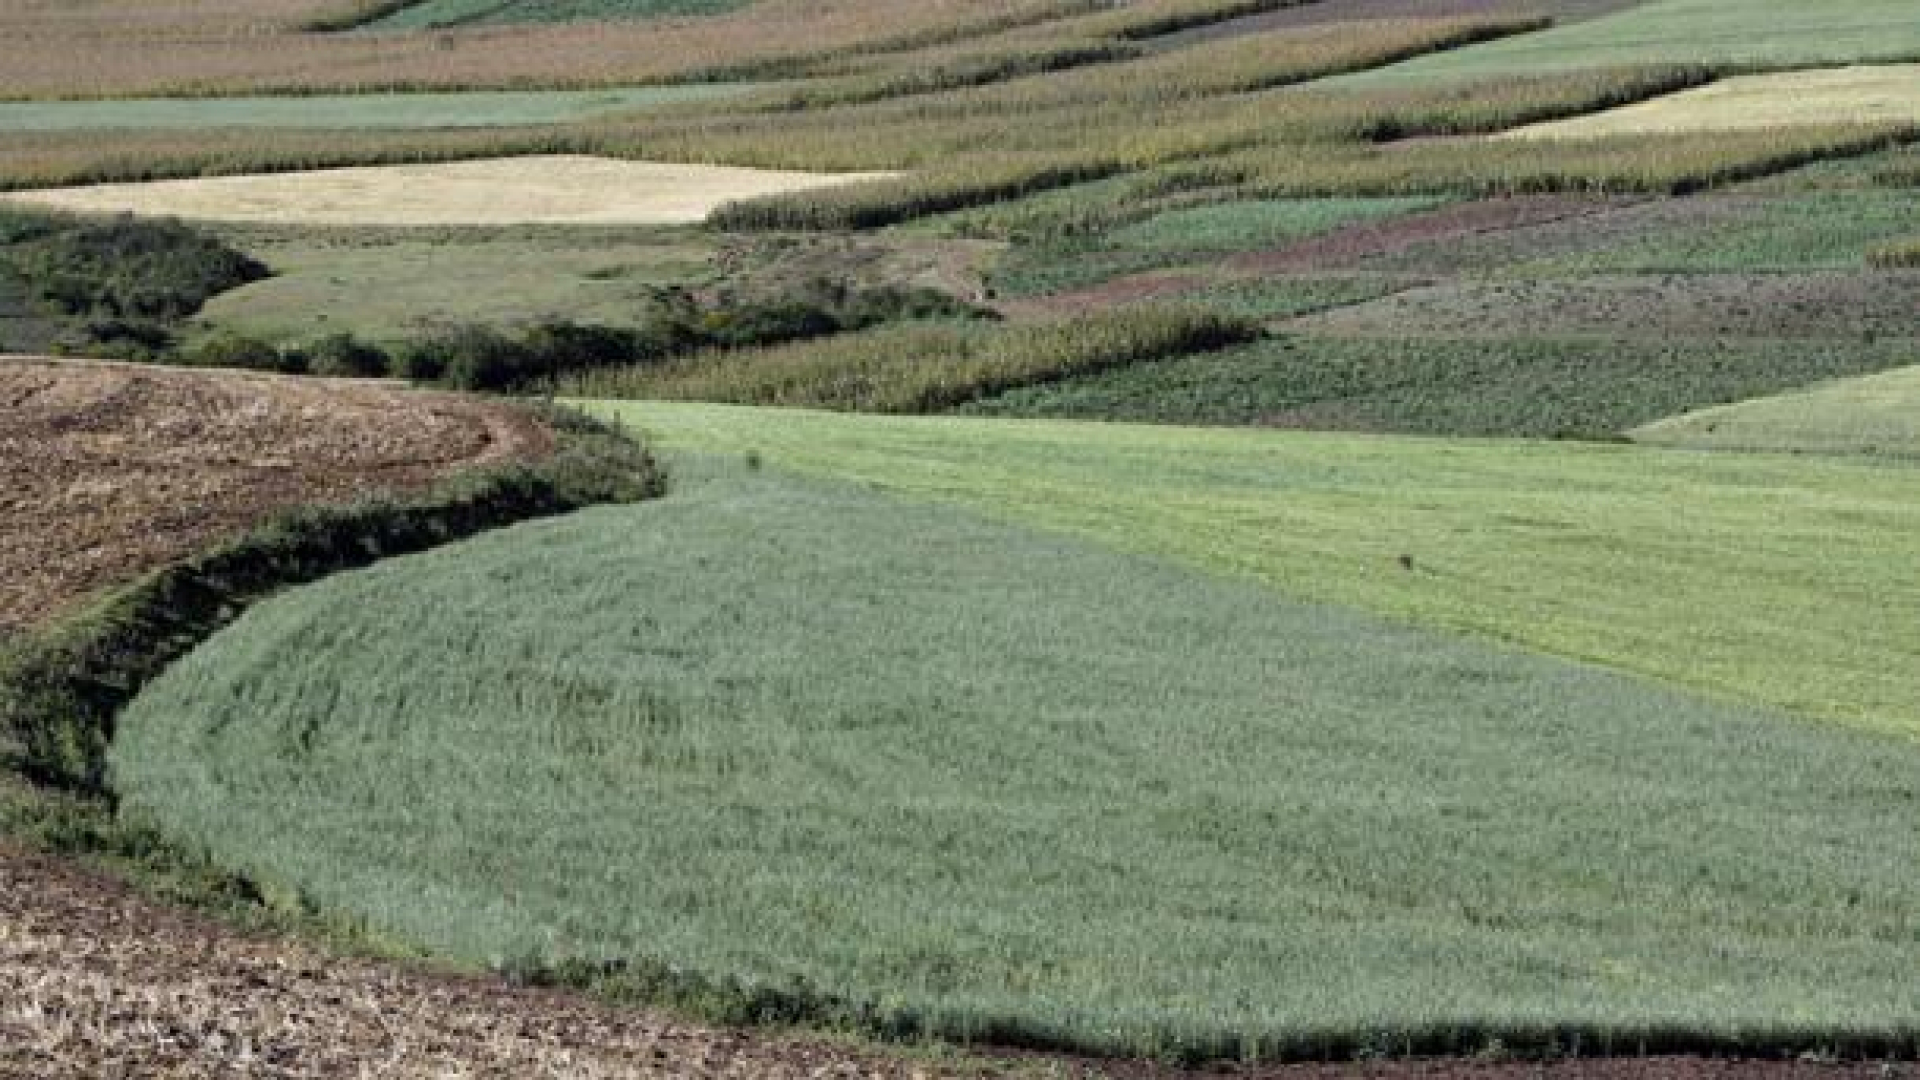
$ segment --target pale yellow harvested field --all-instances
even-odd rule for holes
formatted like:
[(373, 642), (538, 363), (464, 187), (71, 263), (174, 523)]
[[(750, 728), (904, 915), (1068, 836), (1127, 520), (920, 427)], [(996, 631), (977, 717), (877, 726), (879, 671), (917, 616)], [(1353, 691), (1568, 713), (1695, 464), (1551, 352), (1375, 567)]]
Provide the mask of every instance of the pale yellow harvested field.
[(1500, 137), (1513, 138), (1582, 138), (1631, 133), (1746, 130), (1776, 127), (1891, 122), (1920, 123), (1920, 64), (1849, 67), (1733, 77), (1703, 87), (1590, 115), (1519, 128)]
[(425, 165), (386, 166), (23, 191), (0, 196), (4, 200), (78, 212), (124, 213), (212, 221), (325, 225), (685, 224), (703, 221), (719, 204), (738, 199), (833, 186), (894, 175), (873, 173), (825, 174), (624, 161), (594, 157), (553, 155)]

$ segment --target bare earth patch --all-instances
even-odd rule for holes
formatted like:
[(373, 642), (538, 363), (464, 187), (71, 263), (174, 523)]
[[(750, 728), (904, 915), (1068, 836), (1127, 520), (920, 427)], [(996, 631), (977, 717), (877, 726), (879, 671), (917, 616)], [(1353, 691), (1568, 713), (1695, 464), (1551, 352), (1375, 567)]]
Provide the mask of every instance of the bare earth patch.
[(121, 213), (212, 221), (321, 225), (440, 225), (591, 224), (657, 225), (698, 223), (725, 202), (888, 177), (887, 173), (823, 174), (711, 166), (633, 162), (579, 155), (547, 155), (438, 164), (365, 167), (21, 191), (1, 197), (8, 201), (76, 212)]
[(295, 942), (240, 934), (209, 921), (148, 902), (109, 879), (47, 858), (0, 847), (0, 1076), (499, 1076), (767, 1078), (913, 1076), (909, 1066), (870, 1060), (842, 1048), (690, 1027), (647, 1012), (599, 1006), (571, 995), (510, 987), (496, 980), (448, 976), (399, 966), (325, 956)]
[(1712, 84), (1589, 115), (1519, 128), (1495, 138), (1572, 139), (1643, 133), (1750, 130), (1782, 127), (1900, 122), (1920, 123), (1920, 64), (1847, 67), (1733, 77)]

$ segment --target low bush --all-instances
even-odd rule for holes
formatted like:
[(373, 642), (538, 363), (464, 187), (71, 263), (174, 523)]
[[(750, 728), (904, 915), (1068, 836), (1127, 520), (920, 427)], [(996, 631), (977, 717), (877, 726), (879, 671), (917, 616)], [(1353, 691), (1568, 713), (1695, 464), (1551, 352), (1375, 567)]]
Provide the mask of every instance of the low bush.
[(1869, 254), (1869, 263), (1875, 267), (1883, 269), (1909, 269), (1920, 268), (1920, 238), (1883, 245)]
[(41, 299), (73, 317), (106, 317), (174, 323), (193, 315), (210, 297), (268, 275), (264, 265), (213, 237), (180, 223), (127, 220), (104, 223), (62, 221), (9, 246), (7, 257), (38, 292)]
[(309, 372), (317, 376), (366, 378), (381, 377), (391, 373), (393, 361), (389, 354), (377, 346), (362, 341), (347, 332), (327, 336), (306, 346), (301, 351), (306, 355)]
[(173, 346), (176, 329), (215, 295), (268, 275), (265, 266), (216, 238), (184, 224), (127, 219), (104, 221), (16, 211), (0, 212), (0, 271), (59, 328), (58, 343), (67, 350), (148, 359), (164, 355)]
[(609, 367), (655, 364), (702, 349), (733, 349), (769, 345), (856, 331), (903, 319), (964, 319), (988, 314), (934, 290), (891, 286), (861, 290), (818, 281), (789, 294), (760, 298), (724, 297), (704, 305), (682, 290), (660, 290), (640, 327), (628, 328), (546, 321), (513, 332), (472, 325), (448, 327), (400, 349), (395, 374), (465, 390), (507, 392), (553, 387), (562, 377)]
[(273, 344), (260, 339), (230, 332), (222, 332), (195, 345), (186, 352), (183, 358), (190, 365), (297, 374), (304, 374), (308, 369), (307, 356), (296, 350), (282, 350)]

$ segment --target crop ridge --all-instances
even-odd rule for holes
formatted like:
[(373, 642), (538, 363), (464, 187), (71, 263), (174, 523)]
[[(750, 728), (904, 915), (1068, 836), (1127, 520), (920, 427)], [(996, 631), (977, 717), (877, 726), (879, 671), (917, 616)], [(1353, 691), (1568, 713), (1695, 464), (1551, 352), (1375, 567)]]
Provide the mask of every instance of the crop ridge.
[(394, 554), (420, 551), (513, 522), (557, 514), (600, 502), (640, 500), (661, 493), (665, 481), (648, 453), (636, 443), (599, 423), (570, 413), (552, 413), (559, 445), (554, 456), (536, 463), (489, 468), (453, 477), (419, 495), (379, 496), (343, 504), (282, 512), (247, 534), (160, 569), (94, 602), (89, 608), (8, 646), (0, 656), (0, 731), (20, 773), (39, 783), (97, 796), (107, 796), (104, 757), (119, 710), (165, 667), (237, 617), (248, 604), (293, 584), (308, 582)]

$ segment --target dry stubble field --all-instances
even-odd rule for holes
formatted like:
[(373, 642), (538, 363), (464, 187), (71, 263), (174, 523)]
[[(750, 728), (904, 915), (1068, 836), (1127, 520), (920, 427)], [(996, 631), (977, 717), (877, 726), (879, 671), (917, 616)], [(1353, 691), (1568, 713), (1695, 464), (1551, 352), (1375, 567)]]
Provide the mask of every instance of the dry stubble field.
[(658, 225), (698, 223), (724, 202), (889, 177), (894, 174), (821, 174), (711, 166), (641, 163), (569, 154), (427, 165), (400, 165), (24, 191), (3, 196), (6, 201), (71, 212), (120, 213), (230, 222), (315, 225), (446, 226), (593, 224)]

